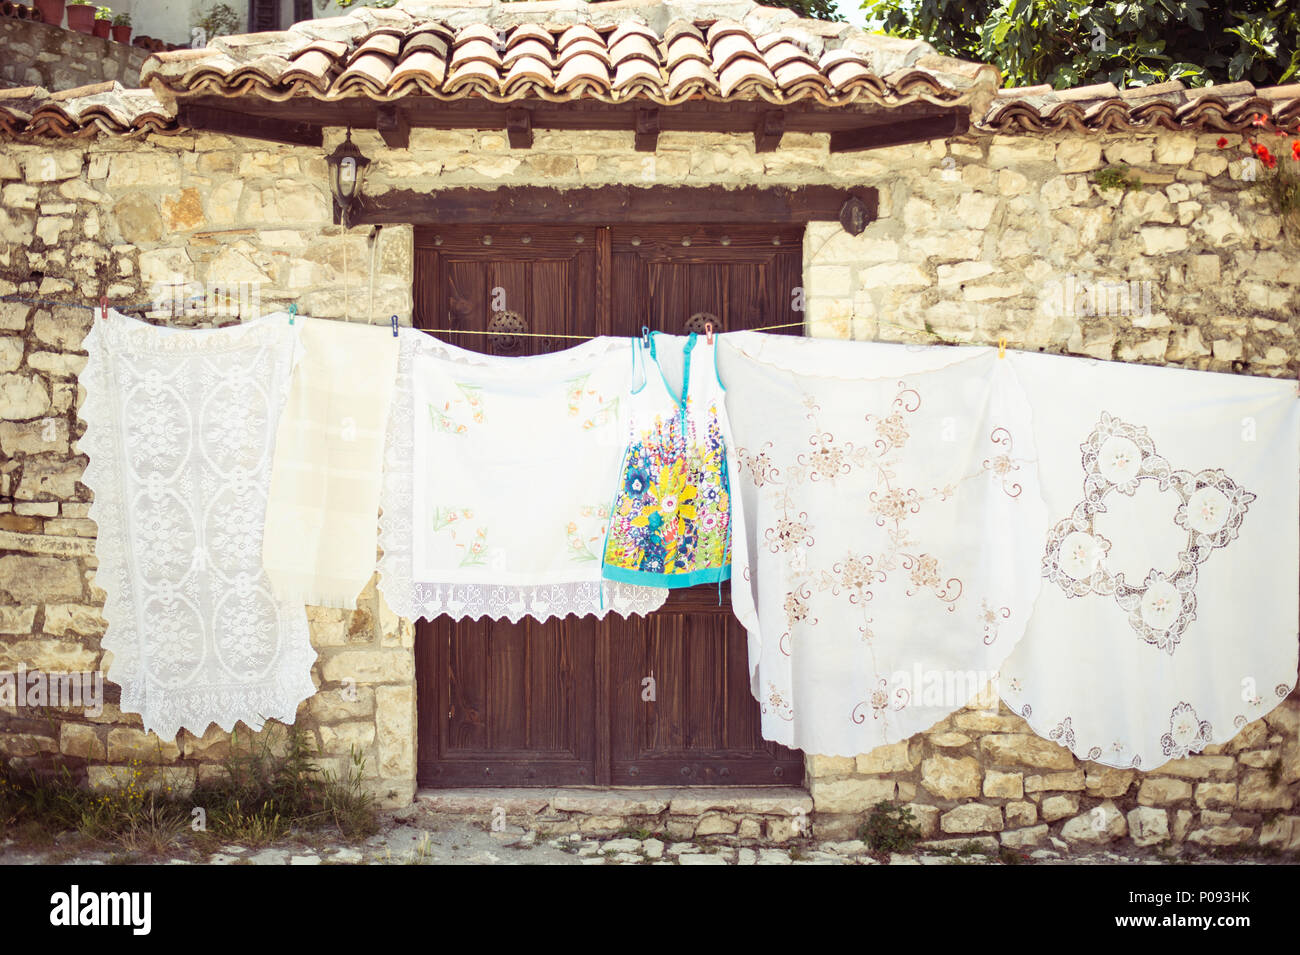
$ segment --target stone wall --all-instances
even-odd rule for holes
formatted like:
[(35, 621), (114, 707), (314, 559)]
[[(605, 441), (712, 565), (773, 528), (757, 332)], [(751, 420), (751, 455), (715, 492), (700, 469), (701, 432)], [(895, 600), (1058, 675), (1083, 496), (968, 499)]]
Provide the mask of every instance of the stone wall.
[(141, 67), (149, 55), (149, 51), (40, 22), (0, 17), (0, 48), (5, 54), (0, 60), (0, 87), (40, 86), (52, 92), (112, 80), (130, 88), (138, 87)]
[[(506, 184), (872, 184), (880, 190), (880, 218), (857, 238), (826, 222), (805, 233), (805, 314), (810, 334), (901, 341), (989, 341), (1005, 336), (1016, 347), (1240, 373), (1295, 376), (1300, 366), (1294, 317), (1300, 298), (1300, 267), (1279, 220), (1244, 178), (1237, 138), (1166, 133), (1119, 137), (978, 137), (850, 155), (829, 155), (826, 136), (788, 134), (777, 152), (755, 154), (751, 137), (663, 132), (656, 154), (634, 152), (631, 132), (536, 133), (532, 150), (511, 150), (500, 132), (413, 130), (410, 150), (389, 151), (375, 133), (355, 132), (354, 141), (373, 161), (366, 190)], [(104, 668), (95, 566), (76, 410), (88, 312), (66, 306), (107, 296), (115, 303), (147, 301), (161, 288), (253, 284), (263, 312), (296, 301), (304, 314), (383, 322), (395, 311), (409, 322), (413, 255), (410, 227), (343, 230), (332, 225), (323, 158), (342, 136), (332, 129), (323, 149), (272, 146), (205, 134), (68, 144), (6, 144), (0, 162), (0, 292), (66, 305), (0, 304), (0, 668)], [(915, 739), (852, 759), (808, 757), (813, 829), (826, 837), (847, 838), (867, 807), (882, 797), (910, 803), (932, 837), (1031, 845), (1048, 839), (1300, 846), (1300, 700), (1296, 697), (1228, 743), (1145, 775), (1081, 763), (1008, 712), (962, 711)], [(303, 705), (299, 718), (338, 770), (354, 749), (365, 755), (368, 784), (393, 806), (408, 803), (415, 789), (413, 627), (389, 613), (371, 587), (357, 611), (310, 611), (321, 692)], [(98, 784), (111, 784), (132, 757), (174, 765), (182, 785), (215, 771), (230, 742), (222, 732), (164, 741), (141, 733), (138, 719), (109, 707), (95, 719), (63, 713), (46, 720), (11, 710), (0, 732), (0, 753), (22, 762), (66, 760)], [(1123, 282), (1135, 295), (1079, 315), (1065, 304), (1072, 289)], [(698, 824), (787, 836), (787, 824), (713, 808)], [(1094, 182), (1096, 170), (1120, 161), (1147, 183), (1141, 190), (1105, 191)], [(185, 326), (230, 321), (201, 311), (173, 316), (163, 310), (154, 317)]]

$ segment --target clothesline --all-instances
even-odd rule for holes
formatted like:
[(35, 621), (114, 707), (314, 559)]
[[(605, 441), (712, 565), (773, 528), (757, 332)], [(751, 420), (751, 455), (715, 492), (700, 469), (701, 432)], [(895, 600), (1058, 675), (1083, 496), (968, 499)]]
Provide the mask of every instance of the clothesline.
[[(598, 335), (578, 335), (548, 334), (541, 331), (491, 331), (476, 329), (419, 329), (431, 335), (501, 335), (512, 338), (560, 338), (588, 342)], [(944, 337), (928, 326), (920, 329), (891, 322), (876, 320), (876, 326), (883, 326), (902, 331), (916, 331), (937, 340), (942, 344), (967, 344), (980, 347), (989, 346), (990, 342), (976, 342), (970, 339)], [(56, 308), (82, 308), (92, 312), (101, 305), (84, 305), (70, 301), (57, 301), (50, 299), (26, 299), (16, 295), (0, 295), (0, 301), (17, 301), (22, 304)], [(785, 322), (779, 325), (762, 325), (745, 331), (773, 331), (819, 324), (823, 322), (840, 321), (840, 318), (809, 318), (799, 322)], [(133, 305), (112, 305), (119, 312), (135, 312), (158, 305), (174, 305), (176, 300), (166, 301), (146, 301)], [(1005, 353), (1006, 338), (999, 338), (996, 343), (1001, 353)], [(193, 295), (180, 301), (199, 301), (208, 297), (203, 295)], [(1296, 396), (1300, 399), (1300, 381), (1296, 381)], [(185, 283), (172, 283), (172, 285), (185, 285)]]
[[(442, 328), (438, 329), (420, 329), (430, 334), (489, 335), (507, 337), (520, 337), (587, 341), (600, 336), (553, 333), (506, 332), (486, 330)], [(31, 299), (14, 295), (0, 296), (0, 302), (12, 302), (46, 307), (73, 308), (94, 311), (102, 306), (41, 299)], [(929, 328), (918, 329), (893, 323), (877, 320), (876, 325), (924, 334), (947, 344), (985, 346), (990, 343), (945, 337)], [(208, 296), (198, 295), (179, 300), (147, 301), (132, 305), (110, 306), (121, 312), (138, 311), (155, 307), (173, 307), (181, 302), (202, 301)], [(824, 318), (761, 326), (745, 330), (761, 332), (784, 329), (841, 320), (837, 318)], [(188, 283), (171, 283), (177, 286)]]
[[(557, 339), (590, 340), (599, 336), (550, 333), (507, 332), (486, 330), (445, 328), (439, 329), (422, 328), (420, 330), (432, 335), (452, 334), (473, 335), (488, 335), (506, 337), (523, 337)], [(877, 325), (925, 334), (937, 339), (947, 344), (955, 344), (979, 346), (987, 346), (991, 343), (968, 340), (947, 338), (928, 328), (919, 329), (883, 321), (877, 321)], [(842, 320), (837, 318), (825, 318), (821, 319), (808, 319), (804, 321), (761, 326), (744, 330), (759, 332), (806, 326), (806, 325)]]

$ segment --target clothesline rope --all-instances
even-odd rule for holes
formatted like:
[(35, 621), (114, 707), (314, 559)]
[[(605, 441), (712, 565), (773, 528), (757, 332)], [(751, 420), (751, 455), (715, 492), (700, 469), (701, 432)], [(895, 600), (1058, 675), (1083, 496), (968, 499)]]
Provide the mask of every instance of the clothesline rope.
[[(598, 336), (550, 333), (500, 332), (488, 330), (443, 328), (439, 329), (421, 328), (420, 330), (432, 335), (449, 334), (476, 335), (488, 335), (506, 337), (523, 337), (557, 339), (590, 340)], [(889, 322), (877, 321), (877, 325), (928, 335), (944, 343), (980, 346), (988, 346), (993, 343), (951, 338), (947, 338), (928, 328), (918, 329)], [(808, 319), (804, 321), (762, 326), (744, 330), (759, 332), (804, 326), (842, 320), (838, 318), (824, 318), (822, 319)]]
[[(599, 336), (552, 333), (498, 332), (487, 330), (442, 328), (438, 329), (419, 329), (433, 335), (450, 334), (578, 340), (582, 341), (591, 340)], [(945, 337), (929, 328), (918, 329), (893, 323), (877, 320), (876, 325), (927, 335), (944, 343), (980, 346), (985, 346), (991, 343)], [(93, 311), (100, 306), (40, 299), (30, 299), (14, 295), (0, 296), (0, 302), (13, 302), (47, 307), (74, 308)], [(759, 332), (777, 330), (843, 320), (839, 318), (823, 318), (763, 326), (745, 330)], [(164, 301), (147, 301), (132, 305), (112, 306), (119, 312), (168, 307), (178, 304), (178, 300), (171, 299)], [(198, 294), (179, 301), (186, 302), (204, 300), (207, 296)], [(171, 283), (177, 285), (187, 283)]]
[[(456, 329), (419, 329), (431, 335), (453, 334), (468, 335), (503, 335), (507, 337), (522, 337), (587, 341), (599, 336), (517, 332), (502, 333), (488, 330)], [(886, 327), (928, 335), (942, 344), (964, 345), (987, 347), (994, 343), (944, 337), (928, 327), (917, 329), (876, 319), (877, 327)], [(14, 302), (33, 305), (66, 308), (77, 308), (93, 311), (100, 306), (49, 300), (30, 299), (13, 295), (0, 296), (0, 302)], [(838, 318), (824, 318), (756, 327), (747, 331), (763, 332), (843, 320)], [(132, 305), (114, 307), (119, 313), (165, 306), (171, 307), (177, 300), (170, 300), (165, 302), (145, 302)], [(185, 302), (203, 300), (206, 296), (201, 295), (188, 297)], [(1300, 397), (1300, 379), (1297, 383), (1297, 396)]]

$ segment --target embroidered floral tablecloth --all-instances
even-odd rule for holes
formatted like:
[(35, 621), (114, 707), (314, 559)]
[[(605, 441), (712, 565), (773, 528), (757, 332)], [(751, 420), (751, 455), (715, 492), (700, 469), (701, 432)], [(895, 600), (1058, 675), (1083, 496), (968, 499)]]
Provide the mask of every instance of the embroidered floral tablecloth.
[(1037, 570), (1046, 520), (1033, 461), (1029, 410), (1008, 365), (991, 350), (916, 349), (867, 343), (813, 342), (742, 333), (725, 337), (720, 359), (732, 432), (734, 521), (733, 608), (748, 630), (752, 690), (760, 702), (764, 738), (818, 754), (852, 756), (911, 736), (971, 701), (996, 703), (989, 690), (999, 665), (1021, 638), (1039, 585)]

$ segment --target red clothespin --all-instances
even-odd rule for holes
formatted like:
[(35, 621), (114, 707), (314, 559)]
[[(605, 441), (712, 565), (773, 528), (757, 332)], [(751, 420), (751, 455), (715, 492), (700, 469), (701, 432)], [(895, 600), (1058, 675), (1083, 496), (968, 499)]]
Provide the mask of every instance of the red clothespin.
[(106, 296), (101, 296), (99, 301), (100, 309), (100, 316), (101, 320), (107, 320), (107, 315), (108, 301)]
[(704, 326), (706, 338), (706, 344), (711, 346), (713, 343), (713, 324), (710, 322), (706, 322)]

